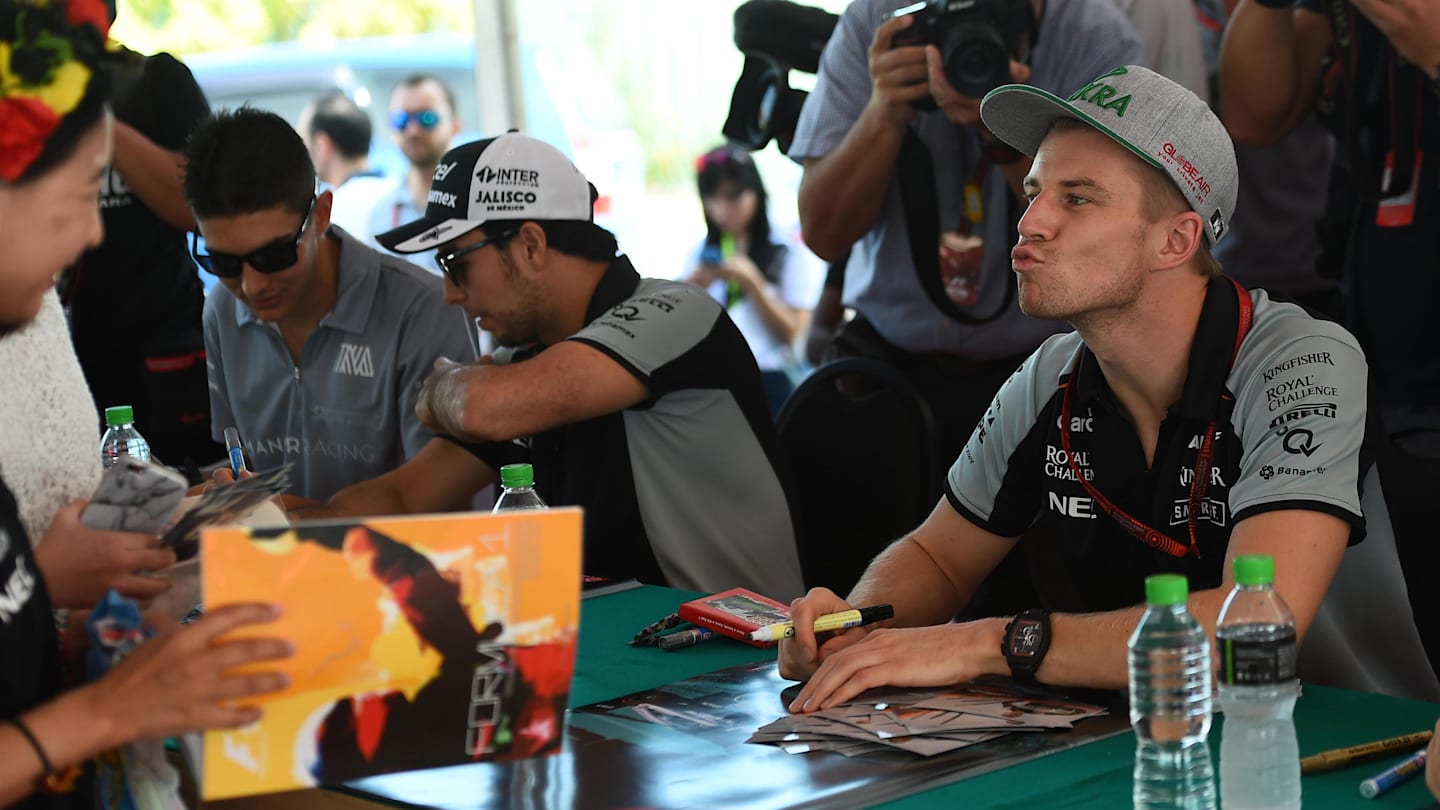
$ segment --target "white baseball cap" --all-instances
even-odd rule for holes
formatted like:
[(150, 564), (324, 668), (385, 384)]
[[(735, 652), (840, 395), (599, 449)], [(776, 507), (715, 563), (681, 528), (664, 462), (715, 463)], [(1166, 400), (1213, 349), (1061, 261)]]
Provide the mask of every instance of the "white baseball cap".
[(376, 240), (387, 249), (404, 254), (422, 252), (456, 238), (494, 220), (534, 220), (593, 221), (594, 188), (559, 150), (544, 142), (514, 131), (491, 139), (464, 144), (447, 152), (435, 168), (424, 217), (376, 236)]

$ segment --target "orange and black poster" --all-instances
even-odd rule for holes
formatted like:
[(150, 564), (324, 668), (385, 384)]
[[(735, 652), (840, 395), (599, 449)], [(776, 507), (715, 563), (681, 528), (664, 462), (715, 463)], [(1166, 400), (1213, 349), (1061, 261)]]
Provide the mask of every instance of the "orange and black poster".
[(285, 614), (273, 624), (245, 629), (246, 635), (286, 637), (296, 644), (296, 655), (279, 666), (291, 676), (287, 689), (258, 701), (265, 715), (253, 726), (204, 735), (202, 793), (207, 800), (333, 784), (375, 774), (484, 761), (501, 761), (554, 753), (560, 744), (578, 634), (582, 519), (578, 508), (302, 523), (274, 529), (236, 527), (206, 528), (202, 538), (202, 582), (206, 609), (252, 601), (280, 603)]

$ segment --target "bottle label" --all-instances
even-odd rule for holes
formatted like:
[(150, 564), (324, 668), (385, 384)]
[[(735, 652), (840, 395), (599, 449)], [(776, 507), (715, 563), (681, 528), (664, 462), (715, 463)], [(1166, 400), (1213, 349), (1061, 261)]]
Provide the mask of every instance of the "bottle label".
[(1273, 685), (1293, 680), (1297, 675), (1296, 660), (1297, 654), (1295, 629), (1290, 628), (1276, 638), (1260, 640), (1255, 639), (1218, 637), (1218, 642), (1221, 665), (1219, 675), (1220, 683), (1228, 685)]

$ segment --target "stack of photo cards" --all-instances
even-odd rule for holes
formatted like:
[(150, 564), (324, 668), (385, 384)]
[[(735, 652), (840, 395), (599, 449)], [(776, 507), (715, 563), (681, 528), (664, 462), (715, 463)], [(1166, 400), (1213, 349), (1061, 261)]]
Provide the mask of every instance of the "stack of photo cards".
[[(290, 486), (289, 475), (292, 464), (285, 464), (279, 468), (245, 477), (230, 483), (213, 485), (187, 505), (182, 503), (182, 512), (161, 538), (160, 547), (176, 549), (178, 558), (183, 560), (193, 555), (198, 546), (200, 529), (207, 526), (222, 525), (241, 522), (252, 511), (265, 505), (272, 497), (285, 491)], [(276, 522), (285, 523), (283, 511)]]
[[(1108, 714), (1104, 707), (1024, 690), (1006, 680), (979, 680), (957, 686), (925, 689), (887, 688), (867, 691), (850, 703), (809, 714), (787, 715), (760, 728), (746, 742), (775, 745), (792, 754), (828, 750), (848, 756), (863, 756), (886, 750), (901, 750), (928, 757), (990, 740), (1011, 732), (1040, 732), (1070, 729), (1077, 720)], [(798, 690), (798, 686), (786, 691), (787, 704)]]

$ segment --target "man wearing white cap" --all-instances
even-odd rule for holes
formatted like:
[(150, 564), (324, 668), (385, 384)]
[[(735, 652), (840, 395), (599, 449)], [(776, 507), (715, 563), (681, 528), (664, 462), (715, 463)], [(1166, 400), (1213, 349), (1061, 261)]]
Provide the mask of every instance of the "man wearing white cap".
[(418, 395), (417, 412), (427, 425), (454, 440), (438, 439), (395, 471), (342, 491), (313, 513), (350, 515), (429, 512), (462, 508), (509, 463), (532, 463), (537, 489), (549, 505), (581, 505), (585, 510), (585, 573), (708, 591), (744, 586), (776, 598), (793, 599), (802, 589), (783, 458), (753, 354), (721, 306), (693, 284), (640, 278), (611, 233), (593, 223), (594, 188), (557, 149), (527, 136), (512, 133), (455, 148), (443, 157), (435, 171), (424, 218), (376, 237), (383, 246), (405, 255), (435, 248), (448, 302), (459, 305), (513, 355), (472, 364), (441, 364)]
[[(1110, 70), (1065, 99), (1028, 85), (1006, 85), (988, 93), (980, 109), (985, 125), (1000, 139), (1035, 159), (1023, 182), (1028, 204), (1012, 254), (1020, 305), (1032, 317), (1069, 321), (1077, 331), (1048, 339), (1003, 386), (948, 474), (945, 497), (921, 526), (879, 555), (846, 601), (819, 588), (793, 606), (797, 636), (780, 648), (782, 673), (810, 679), (791, 709), (808, 712), (846, 701), (868, 686), (951, 684), (989, 673), (1060, 685), (1117, 688), (1126, 686), (1126, 641), (1140, 617), (1144, 577), (1158, 572), (1183, 572), (1191, 583), (1190, 609), (1211, 631), (1231, 579), (1229, 559), (1259, 552), (1274, 557), (1277, 588), (1294, 611), (1301, 639), (1308, 631), (1347, 545), (1363, 536), (1359, 491), (1366, 420), (1366, 362), (1351, 334), (1222, 276), (1209, 251), (1227, 233), (1238, 184), (1232, 144), (1221, 123), (1195, 94), (1146, 69), (1132, 66)], [(1045, 607), (1002, 618), (950, 623), (980, 581), (1017, 543), (1024, 549)], [(894, 604), (893, 629), (852, 629), (819, 645), (807, 629), (815, 615), (878, 602)]]

